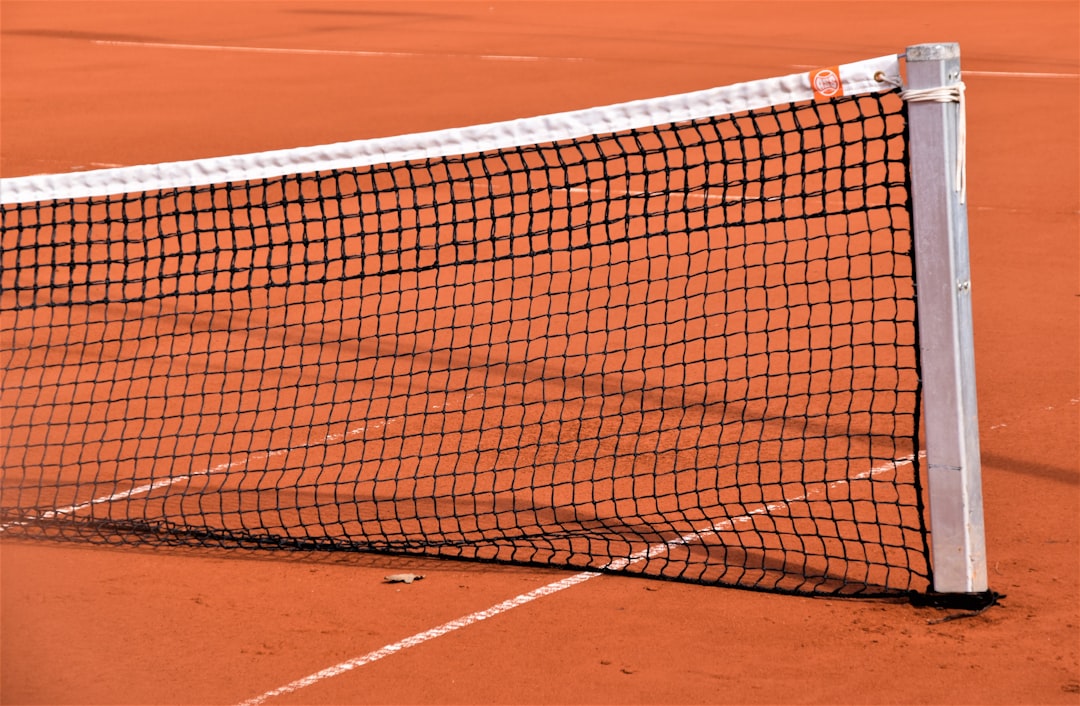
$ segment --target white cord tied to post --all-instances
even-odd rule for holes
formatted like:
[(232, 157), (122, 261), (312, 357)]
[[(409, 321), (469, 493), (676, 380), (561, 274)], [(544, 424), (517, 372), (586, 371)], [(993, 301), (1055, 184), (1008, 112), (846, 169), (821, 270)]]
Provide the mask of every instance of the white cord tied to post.
[[(962, 81), (952, 85), (922, 89), (909, 89), (901, 90), (900, 95), (901, 99), (910, 102), (919, 102), (958, 103), (957, 126), (957, 150), (955, 172), (955, 188), (960, 194), (960, 203), (966, 203), (966, 123), (965, 94), (966, 86)], [(873, 77), (878, 81), (903, 89), (902, 83), (888, 77), (880, 71)]]
[(908, 89), (901, 91), (900, 96), (903, 100), (910, 102), (919, 102), (958, 103), (957, 122), (957, 145), (955, 187), (960, 194), (960, 203), (966, 203), (966, 132), (965, 85), (962, 81), (952, 85), (923, 89)]

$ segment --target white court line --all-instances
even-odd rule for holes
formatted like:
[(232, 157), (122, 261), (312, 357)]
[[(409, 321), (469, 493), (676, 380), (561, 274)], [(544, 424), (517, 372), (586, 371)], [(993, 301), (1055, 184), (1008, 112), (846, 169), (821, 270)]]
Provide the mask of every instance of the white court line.
[(680, 196), (689, 201), (730, 204), (743, 203), (758, 201), (779, 201), (782, 197), (752, 197), (741, 194), (725, 192), (721, 195), (717, 195), (707, 190), (695, 191), (663, 190), (657, 191), (630, 190), (610, 192), (603, 186), (592, 186), (588, 187), (550, 187), (551, 194), (561, 191), (615, 199), (626, 197), (650, 197), (664, 199), (674, 196)]
[[(567, 57), (526, 55), (436, 53), (396, 51), (291, 48), (285, 47), (255, 47), (239, 45), (216, 45), (187, 43), (145, 42), (117, 40), (90, 40), (93, 44), (107, 46), (236, 52), (296, 55), (351, 56), (373, 58), (462, 58), (492, 61), (535, 62), (549, 61), (560, 62), (584, 62), (589, 60), (583, 57)], [(1080, 75), (1075, 73), (988, 71), (963, 70), (965, 76), (1013, 78), (1077, 79)], [(817, 65), (792, 65), (796, 69), (815, 69)]]
[[(548, 584), (497, 604), (395, 642), (363, 655), (324, 669), (241, 702), (236, 706), (257, 706), (272, 698), (294, 692), (457, 630), (466, 627), (508, 611), (542, 597), (547, 596), (603, 575), (602, 571), (616, 571), (656, 556), (676, 546), (684, 545), (732, 528), (735, 524), (750, 520), (755, 516), (786, 508), (792, 503), (807, 499), (807, 494), (762, 506), (743, 515), (719, 522), (704, 530), (689, 532), (677, 538), (650, 546), (627, 557), (614, 560), (597, 571), (584, 571)], [(911, 463), (913, 455), (879, 465), (847, 479), (830, 482), (827, 487), (832, 488), (883, 473)]]
[[(794, 194), (770, 196), (760, 195), (752, 195), (726, 191), (721, 185), (719, 194), (708, 189), (694, 190), (666, 190), (646, 191), (640, 190), (608, 191), (604, 186), (592, 186), (588, 187), (549, 187), (552, 194), (564, 191), (609, 199), (619, 199), (624, 197), (666, 199), (673, 197), (682, 197), (684, 202), (727, 205), (783, 202), (787, 200), (816, 203), (822, 201), (830, 207), (844, 207), (846, 198), (844, 192), (832, 191), (821, 194)], [(885, 202), (863, 200), (862, 208), (879, 208), (887, 206)], [(823, 213), (811, 212), (808, 216), (824, 215)], [(580, 206), (584, 204), (569, 204), (573, 206)]]
[[(155, 489), (167, 487), (179, 482), (197, 477), (210, 475), (259, 458), (257, 454), (242, 460), (219, 465), (203, 471), (176, 476), (171, 476), (123, 491), (100, 497), (84, 502), (53, 509), (29, 519), (0, 524), (0, 533), (12, 527), (20, 527), (66, 515), (70, 515), (94, 505), (116, 502), (149, 492)], [(279, 452), (268, 452), (264, 457), (269, 457)]]
[[(379, 430), (405, 418), (400, 416), (381, 420), (373, 424), (351, 428), (342, 433), (327, 435), (317, 441), (309, 441), (282, 449), (252, 454), (240, 460), (222, 464), (200, 471), (174, 476), (170, 476), (123, 491), (99, 497), (80, 503), (52, 509), (32, 518), (0, 524), (0, 533), (12, 527), (21, 527), (75, 513), (95, 505), (116, 502), (195, 478), (210, 476), (255, 461), (265, 460), (301, 449), (347, 440), (369, 430)], [(443, 405), (431, 405), (430, 410), (435, 411), (442, 409)], [(466, 394), (465, 400), (471, 399), (474, 394)]]
[[(1080, 74), (1076, 73), (1050, 72), (993, 71), (962, 69), (962, 76), (968, 77), (1008, 78), (1057, 79), (1070, 79), (1074, 80), (1080, 78)], [(798, 64), (791, 67), (792, 68), (802, 70), (808, 70), (821, 68), (817, 65)]]
[(1080, 78), (1080, 74), (1076, 73), (1019, 72), (985, 71), (981, 71), (962, 69), (963, 76), (989, 77), (1012, 78), (1033, 78), (1037, 79), (1041, 78), (1054, 79), (1075, 79)]
[(213, 51), (273, 54), (339, 56), (352, 56), (374, 58), (461, 58), (494, 61), (533, 62), (547, 61), (568, 62), (583, 62), (585, 58), (575, 57), (559, 57), (524, 55), (476, 54), (438, 53), (360, 50), (314, 49), (277, 47), (257, 47), (234, 45), (214, 45), (179, 43), (122, 41), (118, 40), (91, 40), (94, 45), (109, 46)]

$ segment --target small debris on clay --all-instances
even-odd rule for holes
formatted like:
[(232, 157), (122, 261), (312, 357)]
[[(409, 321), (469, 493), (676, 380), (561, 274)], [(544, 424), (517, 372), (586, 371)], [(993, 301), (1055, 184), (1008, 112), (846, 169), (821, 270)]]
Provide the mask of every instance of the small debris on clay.
[(390, 583), (401, 583), (410, 584), (415, 581), (423, 579), (423, 575), (407, 573), (397, 574), (389, 575), (385, 577), (385, 582)]

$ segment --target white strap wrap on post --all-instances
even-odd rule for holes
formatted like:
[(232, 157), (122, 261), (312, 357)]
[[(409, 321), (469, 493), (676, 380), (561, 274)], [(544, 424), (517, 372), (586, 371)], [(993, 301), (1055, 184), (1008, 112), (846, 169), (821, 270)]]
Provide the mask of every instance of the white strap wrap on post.
[(923, 89), (908, 89), (901, 92), (901, 98), (906, 101), (915, 102), (958, 103), (957, 122), (956, 132), (957, 136), (957, 147), (955, 181), (955, 190), (960, 193), (960, 204), (966, 203), (966, 134), (965, 85), (962, 81), (952, 85)]

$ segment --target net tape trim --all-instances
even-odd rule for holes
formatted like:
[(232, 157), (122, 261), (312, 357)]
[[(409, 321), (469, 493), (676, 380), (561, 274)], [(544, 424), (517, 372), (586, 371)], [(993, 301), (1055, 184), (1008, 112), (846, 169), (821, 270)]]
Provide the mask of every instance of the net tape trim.
[[(0, 204), (83, 198), (243, 181), (482, 152), (618, 132), (766, 108), (777, 105), (813, 100), (815, 96), (808, 71), (789, 75), (664, 97), (508, 121), (397, 136), (205, 159), (69, 173), (0, 179)], [(896, 54), (838, 66), (844, 96), (893, 90), (901, 81)]]

